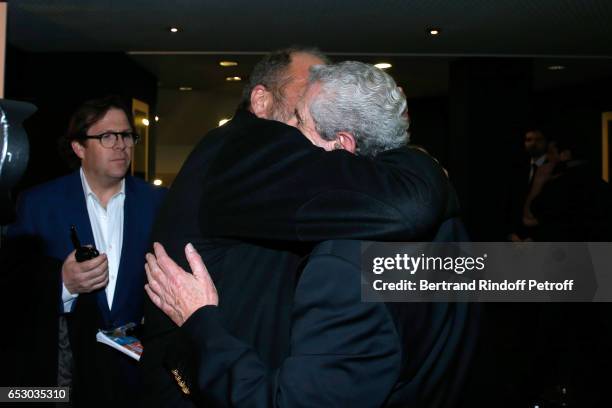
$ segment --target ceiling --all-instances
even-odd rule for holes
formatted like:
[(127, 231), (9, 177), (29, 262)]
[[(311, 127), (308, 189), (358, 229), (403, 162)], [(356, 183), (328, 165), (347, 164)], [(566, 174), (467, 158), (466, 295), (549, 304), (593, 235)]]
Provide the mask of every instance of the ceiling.
[[(343, 1), (315, 0), (300, 2), (277, 0), (239, 1), (167, 0), (9, 0), (8, 31), (10, 43), (27, 51), (200, 51), (220, 53), (243, 52), (262, 52), (292, 44), (314, 44), (329, 53), (370, 54), (466, 54), (612, 56), (612, 2), (608, 0), (403, 0), (350, 0)], [(432, 38), (425, 30), (429, 27), (440, 27), (441, 35)], [(168, 32), (169, 26), (177, 26), (182, 30), (175, 35)]]
[[(278, 0), (238, 1), (234, 0), (8, 0), (8, 42), (15, 47), (32, 52), (125, 52), (158, 78), (160, 90), (157, 111), (161, 119), (157, 124), (158, 144), (164, 148), (164, 155), (158, 155), (158, 164), (169, 173), (175, 172), (190, 149), (206, 129), (216, 126), (220, 118), (230, 116), (239, 98), (242, 83), (227, 83), (224, 77), (237, 75), (246, 78), (257, 60), (268, 51), (294, 44), (317, 46), (334, 60), (354, 59), (374, 63), (384, 60), (394, 64), (389, 71), (410, 98), (444, 95), (448, 92), (449, 64), (457, 58), (471, 56), (532, 57), (535, 89), (545, 89), (612, 75), (612, 0), (312, 0), (305, 2)], [(218, 63), (222, 58), (239, 61), (238, 67), (221, 68)], [(550, 72), (549, 65), (563, 65), (567, 69)], [(437, 28), (442, 32), (436, 37), (429, 35), (428, 28)], [(191, 87), (193, 92), (179, 92), (178, 87)], [(173, 25), (180, 29), (175, 35), (168, 30)]]
[[(177, 89), (182, 86), (230, 95), (239, 95), (242, 84), (225, 82), (225, 76), (236, 75), (246, 78), (254, 63), (267, 51), (293, 44), (316, 45), (334, 59), (356, 59), (368, 62), (390, 61), (394, 65), (389, 72), (405, 90), (409, 98), (438, 95), (447, 93), (449, 62), (461, 56), (535, 56), (534, 73), (535, 87), (539, 89), (611, 75), (612, 64), (612, 0), (403, 0), (365, 0), (289, 2), (282, 0), (239, 1), (181, 0), (170, 1), (162, 0), (8, 0), (8, 42), (23, 50), (37, 52), (70, 51), (124, 51), (158, 77), (160, 89)], [(221, 69), (218, 64), (221, 58), (239, 61), (239, 66)], [(555, 72), (547, 71), (548, 65), (565, 65), (567, 70)], [(440, 28), (441, 34), (434, 38), (426, 30), (431, 27)], [(168, 32), (172, 25), (181, 30), (175, 34)]]
[[(243, 83), (228, 82), (224, 79), (229, 76), (239, 76), (246, 80), (255, 63), (260, 59), (262, 55), (243, 55), (229, 54), (221, 56), (217, 55), (166, 55), (136, 54), (131, 57), (159, 78), (159, 88), (175, 90), (181, 87), (190, 87), (195, 91), (205, 90), (218, 93), (240, 95)], [(387, 61), (393, 65), (388, 71), (406, 90), (407, 96), (412, 97), (432, 96), (446, 93), (448, 86), (448, 64), (451, 59), (444, 57), (373, 57), (353, 55), (331, 56), (336, 60), (352, 59), (372, 63)], [(218, 65), (221, 60), (230, 60), (239, 62), (239, 66), (222, 68)]]

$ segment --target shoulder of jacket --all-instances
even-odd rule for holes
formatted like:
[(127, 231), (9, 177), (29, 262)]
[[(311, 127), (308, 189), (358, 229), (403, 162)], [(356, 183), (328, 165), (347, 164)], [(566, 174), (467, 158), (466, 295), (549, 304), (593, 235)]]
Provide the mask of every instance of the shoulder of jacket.
[(19, 195), (22, 199), (26, 197), (31, 198), (35, 198), (40, 196), (52, 194), (56, 194), (64, 190), (70, 185), (71, 179), (75, 177), (75, 173), (70, 173), (70, 174), (57, 178), (51, 180), (22, 191)]

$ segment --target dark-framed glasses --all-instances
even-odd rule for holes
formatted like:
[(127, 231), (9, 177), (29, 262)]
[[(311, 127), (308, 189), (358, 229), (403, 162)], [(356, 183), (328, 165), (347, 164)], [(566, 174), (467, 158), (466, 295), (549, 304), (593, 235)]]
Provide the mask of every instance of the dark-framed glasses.
[(108, 148), (114, 148), (120, 136), (126, 147), (131, 147), (136, 144), (137, 144), (140, 137), (137, 133), (130, 131), (124, 132), (107, 132), (97, 135), (86, 135), (81, 138), (84, 139), (98, 139), (103, 147)]

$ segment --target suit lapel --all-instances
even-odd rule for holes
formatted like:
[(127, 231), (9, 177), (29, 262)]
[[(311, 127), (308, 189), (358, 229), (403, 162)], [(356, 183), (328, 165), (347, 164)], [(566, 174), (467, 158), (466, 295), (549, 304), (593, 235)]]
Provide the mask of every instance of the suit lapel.
[[(95, 245), (95, 243), (90, 223), (83, 189), (79, 171), (75, 171), (71, 176), (66, 194), (69, 223), (75, 225), (81, 245)], [(67, 229), (65, 234), (69, 235), (70, 231)]]
[(131, 280), (129, 275), (132, 269), (136, 265), (131, 265), (131, 260), (130, 255), (133, 251), (132, 245), (137, 237), (137, 232), (138, 222), (134, 221), (137, 219), (137, 212), (134, 187), (131, 176), (126, 176), (125, 181), (124, 216), (123, 225), (123, 240), (114, 298), (113, 299), (112, 315), (116, 318), (122, 307), (131, 289)]
[[(79, 239), (82, 245), (95, 245), (95, 242), (90, 222), (79, 169), (70, 177), (69, 187), (67, 193), (67, 207), (71, 225), (75, 225), (78, 233)], [(108, 322), (110, 318), (110, 312), (106, 296), (105, 290), (99, 290), (91, 294), (80, 295), (83, 297), (95, 296), (95, 299), (104, 321)], [(65, 234), (70, 234), (68, 229)]]

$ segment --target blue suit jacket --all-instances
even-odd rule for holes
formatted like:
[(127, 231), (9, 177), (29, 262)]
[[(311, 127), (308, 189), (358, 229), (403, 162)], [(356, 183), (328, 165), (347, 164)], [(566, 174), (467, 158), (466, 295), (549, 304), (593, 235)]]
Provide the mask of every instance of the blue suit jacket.
[[(99, 290), (95, 295), (102, 325), (108, 328), (131, 322), (139, 322), (142, 316), (143, 288), (145, 282), (144, 263), (144, 256), (149, 247), (150, 232), (156, 212), (167, 190), (153, 186), (137, 178), (127, 176), (125, 180), (124, 227), (122, 251), (112, 308), (109, 309), (104, 290)], [(74, 248), (70, 239), (70, 226), (75, 224), (82, 245), (95, 244), (89, 219), (79, 171), (77, 170), (69, 175), (56, 179), (21, 193), (17, 203), (17, 221), (8, 230), (9, 239), (20, 237), (29, 237), (38, 241), (42, 245), (46, 255), (63, 261)], [(57, 290), (61, 293), (61, 287)]]

